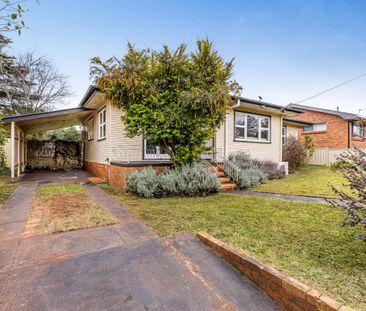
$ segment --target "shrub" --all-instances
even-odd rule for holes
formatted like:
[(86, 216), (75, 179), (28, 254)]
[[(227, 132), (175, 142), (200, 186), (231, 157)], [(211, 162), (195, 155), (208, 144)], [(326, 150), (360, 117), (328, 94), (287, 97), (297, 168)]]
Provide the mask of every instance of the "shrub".
[(366, 168), (366, 152), (356, 148), (341, 155), (339, 161), (347, 164), (349, 166), (342, 169), (344, 178), (350, 183), (344, 185), (349, 188), (353, 194), (349, 194), (332, 186), (333, 191), (341, 197), (339, 201), (334, 199), (329, 202), (346, 210), (346, 218), (343, 224), (345, 226), (360, 227), (361, 233), (358, 237), (366, 242)]
[(243, 189), (251, 187), (256, 185), (260, 183), (264, 183), (267, 179), (266, 175), (263, 171), (258, 168), (254, 166), (250, 168), (244, 169), (240, 171), (239, 176), (237, 183), (238, 188)]
[(190, 165), (188, 164), (176, 169), (170, 170), (165, 174), (161, 176), (161, 187), (165, 193), (169, 195), (184, 196), (204, 196), (209, 194), (218, 192), (220, 185), (220, 183), (217, 177), (208, 171), (205, 167), (200, 164), (195, 163)]
[(253, 161), (249, 153), (239, 151), (237, 152), (231, 153), (228, 157), (228, 159), (239, 167), (239, 168), (245, 170), (243, 169), (253, 168), (254, 166)]
[(344, 161), (338, 159), (338, 160), (331, 163), (329, 167), (331, 168), (329, 169), (336, 170), (341, 170), (345, 169), (350, 168), (352, 167), (352, 163)]
[(266, 174), (268, 179), (279, 179), (284, 177), (286, 172), (285, 171), (284, 167), (279, 167), (277, 163), (271, 161), (254, 159), (253, 162), (256, 166)]
[(167, 195), (184, 196), (204, 196), (213, 193), (218, 192), (220, 185), (219, 179), (200, 164), (192, 164), (190, 165), (185, 165), (179, 168), (170, 170), (163, 174), (159, 175), (150, 167), (144, 169), (144, 170), (134, 172), (127, 176), (126, 190), (139, 196), (147, 198), (153, 198), (155, 192), (162, 191)]
[(141, 197), (150, 198), (154, 197), (154, 193), (161, 190), (160, 185), (160, 176), (150, 167), (142, 169), (144, 170), (134, 172), (128, 175), (126, 181), (126, 191), (136, 194)]
[(258, 183), (262, 183), (266, 181), (268, 177), (266, 173), (260, 168), (256, 164), (256, 160), (253, 160), (249, 154), (245, 152), (239, 152), (241, 151), (230, 154), (228, 158), (232, 162), (239, 167), (240, 171), (237, 183), (238, 188), (242, 189), (257, 185)]
[(283, 147), (283, 161), (287, 161), (289, 166), (289, 172), (293, 172), (300, 167), (306, 164), (308, 153), (305, 147), (297, 138), (293, 136), (288, 136), (285, 140)]

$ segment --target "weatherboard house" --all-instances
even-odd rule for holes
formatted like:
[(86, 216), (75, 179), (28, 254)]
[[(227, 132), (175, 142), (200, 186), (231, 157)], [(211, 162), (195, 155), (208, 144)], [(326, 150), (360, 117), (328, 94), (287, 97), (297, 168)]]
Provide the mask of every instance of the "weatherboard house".
[[(27, 164), (27, 135), (54, 129), (79, 125), (83, 126), (84, 157), (83, 162), (86, 170), (106, 181), (117, 190), (124, 190), (126, 176), (133, 171), (141, 169), (149, 165), (160, 171), (171, 165), (169, 157), (160, 146), (153, 145), (142, 136), (132, 137), (127, 137), (121, 118), (123, 112), (108, 101), (101, 90), (94, 86), (90, 86), (86, 92), (77, 108), (8, 117), (3, 119), (5, 126), (10, 132), (10, 153), (9, 160), (12, 177), (19, 176), (24, 170)], [(202, 155), (204, 159), (222, 163), (226, 161), (230, 153), (241, 151), (249, 152), (253, 158), (273, 161), (277, 163), (282, 163), (282, 145), (285, 137), (292, 134), (297, 135), (299, 129), (311, 123), (294, 119), (302, 113), (298, 109), (287, 107), (241, 97), (236, 97), (227, 112), (225, 120), (216, 133), (212, 141), (206, 143), (212, 147), (212, 152)]]

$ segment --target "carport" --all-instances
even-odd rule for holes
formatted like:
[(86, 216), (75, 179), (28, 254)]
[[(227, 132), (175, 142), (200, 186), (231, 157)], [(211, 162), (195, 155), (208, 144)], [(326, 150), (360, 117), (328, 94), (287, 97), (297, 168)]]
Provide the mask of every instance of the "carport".
[(10, 151), (10, 161), (11, 177), (14, 178), (23, 173), (27, 163), (27, 135), (44, 132), (46, 131), (68, 127), (76, 125), (81, 125), (84, 120), (92, 113), (93, 109), (88, 109), (81, 107), (76, 108), (30, 114), (7, 117), (2, 120), (6, 129), (10, 132), (10, 139), (9, 143)]

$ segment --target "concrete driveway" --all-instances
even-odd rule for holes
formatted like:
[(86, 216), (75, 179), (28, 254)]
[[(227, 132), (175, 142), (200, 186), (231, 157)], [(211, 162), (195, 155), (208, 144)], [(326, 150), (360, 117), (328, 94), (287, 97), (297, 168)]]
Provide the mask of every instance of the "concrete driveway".
[(96, 186), (85, 186), (88, 195), (98, 204), (119, 220), (118, 224), (106, 227), (69, 232), (47, 236), (22, 238), (21, 235), (31, 204), (32, 191), (41, 184), (80, 182), (86, 179), (87, 174), (79, 172), (75, 178), (61, 174), (40, 173), (26, 177), (0, 212), (0, 302), (1, 310), (169, 310), (245, 310), (250, 311), (283, 310), (250, 282), (241, 276), (191, 235), (182, 235), (172, 238), (157, 238), (151, 230), (130, 216), (126, 209), (110, 196)]

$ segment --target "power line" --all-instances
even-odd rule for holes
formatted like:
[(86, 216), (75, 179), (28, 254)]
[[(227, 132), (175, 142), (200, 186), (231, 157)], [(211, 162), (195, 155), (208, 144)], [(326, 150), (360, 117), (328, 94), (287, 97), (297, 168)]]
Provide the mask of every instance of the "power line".
[(366, 72), (353, 78), (344, 82), (333, 87), (316, 94), (312, 96), (297, 102), (295, 103), (298, 104), (304, 102), (313, 98), (321, 95), (332, 90), (356, 80), (364, 76), (366, 76)]

